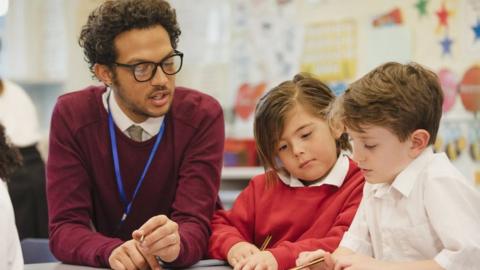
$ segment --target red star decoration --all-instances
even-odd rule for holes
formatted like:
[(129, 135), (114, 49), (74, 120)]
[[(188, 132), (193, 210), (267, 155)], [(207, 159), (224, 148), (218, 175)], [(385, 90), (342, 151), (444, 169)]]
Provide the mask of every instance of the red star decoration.
[(449, 15), (448, 11), (445, 7), (445, 3), (443, 3), (441, 9), (438, 11), (436, 13), (438, 17), (440, 26), (448, 26), (448, 15)]

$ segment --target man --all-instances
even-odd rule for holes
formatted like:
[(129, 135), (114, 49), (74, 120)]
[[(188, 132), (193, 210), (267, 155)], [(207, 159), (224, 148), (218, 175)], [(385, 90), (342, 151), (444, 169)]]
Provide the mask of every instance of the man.
[(183, 54), (176, 50), (180, 30), (177, 24), (175, 12), (164, 0), (124, 0), (120, 1), (107, 1), (90, 14), (87, 24), (83, 28), (79, 40), (92, 71), (106, 86), (89, 88), (61, 96), (57, 101), (52, 118), (47, 175), (48, 183), (47, 188), (50, 216), (50, 246), (55, 256), (63, 262), (121, 269), (160, 269), (157, 259), (169, 265), (184, 267), (197, 262), (206, 253), (209, 234), (209, 222), (213, 212), (219, 206), (218, 195), (224, 140), (224, 125), (222, 109), (213, 98), (193, 90), (175, 86), (175, 74), (181, 70)]

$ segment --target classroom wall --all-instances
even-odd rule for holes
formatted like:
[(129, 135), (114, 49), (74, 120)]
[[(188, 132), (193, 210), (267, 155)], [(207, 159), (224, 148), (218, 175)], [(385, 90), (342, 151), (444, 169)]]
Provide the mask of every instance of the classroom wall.
[[(480, 161), (470, 157), (471, 146), (480, 141), (480, 120), (473, 113), (466, 110), (456, 89), (466, 71), (476, 65), (480, 65), (480, 41), (473, 29), (480, 17), (480, 0), (428, 0), (423, 16), (418, 7), (422, 0), (366, 0), (362, 1), (348, 0), (204, 0), (193, 6), (191, 0), (172, 0), (172, 5), (176, 7), (182, 34), (178, 49), (185, 53), (185, 63), (177, 79), (178, 84), (195, 88), (215, 96), (224, 107), (227, 123), (227, 136), (234, 138), (252, 138), (252, 111), (257, 98), (265, 91), (301, 70), (311, 70), (340, 93), (348, 83), (360, 77), (375, 66), (385, 61), (417, 61), (437, 72), (445, 68), (449, 70), (455, 88), (452, 106), (444, 115), (439, 137), (443, 140), (437, 146), (439, 151), (448, 150), (455, 163), (470, 180), (480, 186)], [(88, 14), (101, 0), (10, 0), (10, 11), (1, 26), (0, 33), (4, 41), (1, 74), (22, 84), (35, 99), (41, 120), (43, 135), (47, 139), (50, 114), (56, 98), (61, 93), (72, 91), (97, 82), (92, 78), (76, 40)], [(447, 26), (441, 24), (437, 14), (443, 7), (448, 11)], [(440, 43), (447, 38), (453, 41), (448, 54)], [(375, 21), (391, 24), (378, 27), (371, 25)], [(402, 22), (394, 22), (399, 18), (388, 13), (397, 11)]]

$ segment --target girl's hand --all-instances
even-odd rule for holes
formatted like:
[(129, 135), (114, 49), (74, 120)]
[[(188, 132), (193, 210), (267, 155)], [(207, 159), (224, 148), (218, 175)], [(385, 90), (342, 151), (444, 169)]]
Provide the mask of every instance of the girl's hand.
[(234, 270), (254, 270), (252, 269), (259, 270), (277, 270), (278, 268), (278, 264), (275, 258), (271, 252), (267, 251), (260, 251), (242, 260), (235, 265)]
[(246, 259), (256, 253), (260, 252), (260, 250), (254, 245), (250, 243), (246, 242), (239, 242), (231, 247), (227, 255), (227, 259), (229, 263), (234, 268), (239, 261)]

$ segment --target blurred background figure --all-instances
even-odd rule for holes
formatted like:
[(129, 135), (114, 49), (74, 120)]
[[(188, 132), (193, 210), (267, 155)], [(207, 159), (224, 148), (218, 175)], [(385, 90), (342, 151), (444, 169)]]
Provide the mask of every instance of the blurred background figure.
[(20, 164), (20, 157), (18, 152), (8, 144), (4, 132), (4, 128), (0, 123), (0, 217), (0, 238), (3, 242), (0, 246), (0, 269), (12, 270), (23, 269), (23, 259), (19, 239), (17, 234), (17, 230), (15, 226), (14, 215), (11, 203), (5, 182)]
[[(37, 144), (40, 136), (38, 129), (39, 124), (36, 110), (32, 101), (25, 91), (18, 85), (11, 81), (0, 78), (0, 122), (5, 128), (6, 135), (14, 146), (18, 148), (23, 161), (23, 165), (13, 172), (10, 178), (12, 180), (7, 184), (14, 210), (16, 223), (20, 239), (27, 238), (48, 238), (48, 219), (46, 199), (45, 174), (44, 163), (37, 148)], [(0, 41), (0, 51), (1, 49), (1, 39)]]

